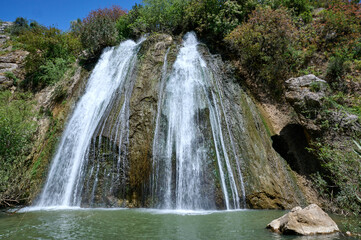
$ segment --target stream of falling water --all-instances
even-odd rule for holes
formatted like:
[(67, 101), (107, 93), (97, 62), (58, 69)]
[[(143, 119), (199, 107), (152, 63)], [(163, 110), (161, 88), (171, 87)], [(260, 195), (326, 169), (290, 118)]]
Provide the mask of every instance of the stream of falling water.
[[(194, 33), (189, 33), (184, 36), (183, 46), (180, 50), (172, 70), (165, 84), (163, 83), (165, 76), (163, 78), (159, 95), (163, 97), (159, 102), (157, 122), (153, 146), (154, 176), (153, 190), (159, 208), (192, 209), (210, 209), (215, 208), (215, 201), (216, 195), (214, 187), (216, 182), (220, 182), (225, 208), (232, 209), (241, 207), (239, 193), (231, 162), (227, 152), (222, 132), (221, 113), (218, 107), (218, 99), (211, 81), (210, 71), (197, 49), (198, 42)], [(216, 165), (211, 162), (212, 156), (216, 161)]]
[[(89, 153), (89, 148), (94, 134), (110, 106), (121, 90), (126, 82), (130, 72), (134, 67), (136, 60), (137, 51), (140, 43), (136, 44), (135, 42), (129, 40), (122, 43), (117, 48), (109, 48), (105, 50), (93, 71), (88, 81), (84, 94), (77, 104), (71, 117), (68, 122), (59, 145), (56, 153), (53, 159), (46, 183), (37, 203), (37, 207), (60, 206), (79, 206), (81, 202), (82, 183), (84, 180), (84, 166), (87, 162)], [(124, 105), (119, 117), (117, 126), (120, 125), (120, 120), (129, 107)], [(95, 171), (98, 175), (99, 166), (94, 166), (91, 171)], [(117, 134), (111, 134), (112, 137), (119, 138), (117, 130)], [(125, 105), (129, 101), (124, 101)], [(122, 141), (120, 139), (115, 141)]]
[[(169, 48), (165, 55), (160, 84), (157, 114), (153, 145), (153, 174), (151, 178), (152, 198), (158, 208), (199, 210), (220, 208), (233, 209), (244, 207), (244, 189), (239, 160), (237, 156), (222, 101), (221, 89), (218, 83), (212, 76), (211, 71), (197, 49), (198, 42), (194, 33), (187, 33), (171, 72), (167, 72), (168, 65), (167, 60)], [(126, 206), (129, 175), (129, 166), (127, 150), (129, 142), (130, 99), (132, 94), (135, 76), (133, 76), (137, 55), (141, 41), (137, 44), (132, 41), (125, 41), (116, 48), (109, 48), (105, 50), (90, 77), (84, 95), (80, 98), (66, 127), (51, 166), (46, 183), (35, 207), (103, 206)], [(228, 133), (224, 136), (222, 128), (225, 123)], [(230, 143), (225, 142), (225, 136), (230, 136)], [(227, 151), (226, 144), (231, 144), (233, 148)]]

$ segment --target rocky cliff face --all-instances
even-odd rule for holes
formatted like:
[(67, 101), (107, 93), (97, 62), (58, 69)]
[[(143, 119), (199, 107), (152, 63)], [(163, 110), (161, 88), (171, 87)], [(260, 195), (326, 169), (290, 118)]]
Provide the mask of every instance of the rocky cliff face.
[[(124, 146), (117, 142), (113, 142), (114, 150), (106, 148), (102, 145), (93, 146), (93, 150), (101, 154), (99, 174), (97, 186), (98, 190), (94, 192), (95, 205), (138, 207), (154, 206), (151, 196), (152, 150), (155, 129), (160, 87), (165, 56), (168, 51), (167, 71), (171, 71), (172, 65), (176, 58), (180, 40), (164, 34), (153, 34), (143, 43), (138, 55), (136, 67), (129, 74), (130, 83), (123, 90), (128, 93), (119, 96), (116, 102), (110, 109), (110, 117), (104, 120), (104, 130), (97, 131), (95, 138), (105, 144), (113, 141), (108, 130), (115, 127), (114, 117), (121, 111), (121, 107), (124, 101), (129, 101), (129, 117), (127, 121), (129, 128), (129, 134), (123, 141)], [(292, 116), (285, 117), (284, 123), (277, 126), (271, 122), (280, 122), (275, 117), (268, 118), (269, 108), (263, 107), (255, 102), (245, 90), (236, 82), (231, 66), (227, 63), (222, 62), (221, 58), (210, 54), (206, 46), (200, 45), (199, 49), (211, 70), (214, 83), (217, 87), (217, 93), (222, 101), (217, 103), (224, 113), (221, 117), (221, 122), (226, 145), (230, 156), (235, 156), (231, 159), (235, 177), (240, 169), (243, 177), (247, 207), (254, 208), (278, 208), (285, 209), (315, 201), (317, 195), (308, 186), (307, 181), (291, 169), (283, 156), (276, 152), (271, 137), (276, 133), (280, 133), (284, 126), (292, 122)], [(81, 94), (89, 73), (75, 64), (73, 68), (57, 85), (48, 87), (36, 95), (38, 110), (44, 113), (40, 119), (36, 143), (28, 161), (27, 174), (19, 191), (24, 191), (23, 195), (28, 203), (35, 199), (44, 181), (50, 161), (65, 122), (71, 112), (73, 105)], [(111, 156), (121, 155), (127, 165), (123, 169), (124, 178), (110, 194), (103, 192), (104, 187), (108, 184), (106, 176), (114, 163)], [(215, 194), (216, 205), (221, 208), (223, 200), (220, 192), (221, 188), (218, 183)], [(89, 206), (89, 197), (85, 193), (83, 201), (83, 206)], [(243, 191), (240, 180), (236, 183), (239, 193)], [(8, 59), (19, 59), (14, 55), (9, 55)], [(205, 119), (210, 114), (205, 111), (202, 115)], [(205, 136), (211, 137), (211, 133), (205, 132)], [(205, 120), (205, 126), (211, 126)], [(240, 165), (238, 171), (237, 158)], [(90, 175), (90, 167), (86, 169)], [(90, 184), (96, 179), (90, 179)]]
[[(219, 86), (219, 94), (223, 102), (220, 106), (224, 111), (222, 118), (222, 128), (224, 132), (228, 151), (230, 156), (236, 156), (231, 164), (237, 169), (235, 158), (239, 160), (244, 179), (247, 204), (249, 208), (290, 208), (297, 205), (303, 205), (312, 200), (308, 197), (310, 189), (301, 184), (296, 173), (291, 169), (287, 163), (272, 147), (271, 132), (253, 100), (234, 79), (230, 66), (222, 62), (220, 58), (211, 55), (204, 45), (199, 48), (212, 71), (214, 80)], [(168, 35), (151, 35), (143, 44), (139, 53), (137, 65), (132, 78), (135, 85), (127, 86), (131, 89), (129, 107), (129, 137), (126, 141), (127, 147), (113, 154), (123, 154), (128, 163), (126, 170), (126, 180), (122, 183), (127, 186), (122, 191), (114, 192), (109, 197), (100, 192), (96, 198), (101, 202), (106, 197), (109, 206), (147, 207), (152, 205), (151, 193), (152, 153), (152, 147), (155, 128), (160, 86), (165, 55), (168, 49), (168, 70), (169, 72), (177, 54), (176, 45), (180, 43)], [(218, 207), (222, 205), (222, 198), (220, 193), (215, 193)], [(119, 108), (125, 99), (120, 99), (118, 106), (114, 106), (112, 111), (119, 112)], [(112, 129), (114, 122), (108, 121), (104, 129)], [(97, 188), (101, 189), (105, 181), (99, 180)], [(106, 131), (102, 131), (102, 137), (109, 140)], [(238, 191), (242, 193), (241, 184), (238, 180)]]
[[(250, 208), (276, 208), (287, 209), (299, 204), (303, 205), (307, 203), (305, 195), (306, 190), (299, 187), (297, 181), (297, 176), (290, 168), (285, 160), (276, 152), (272, 146), (271, 133), (267, 122), (261, 114), (254, 101), (244, 89), (237, 83), (230, 65), (222, 62), (220, 58), (212, 56), (205, 51), (204, 57), (206, 58), (221, 86), (222, 95), (225, 113), (224, 117), (228, 119), (228, 123), (231, 130), (231, 136), (228, 136), (228, 140), (227, 145), (232, 146), (231, 139), (233, 139), (235, 148), (236, 155), (241, 161), (241, 167), (245, 183), (247, 203)], [(225, 123), (223, 128), (226, 129)]]

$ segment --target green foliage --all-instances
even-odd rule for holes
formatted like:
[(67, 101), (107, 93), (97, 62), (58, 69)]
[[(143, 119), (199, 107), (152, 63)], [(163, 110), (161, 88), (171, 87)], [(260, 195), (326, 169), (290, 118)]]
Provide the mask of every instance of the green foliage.
[(69, 33), (63, 33), (58, 29), (51, 27), (47, 28), (42, 26), (36, 26), (19, 35), (16, 39), (17, 42), (21, 43), (23, 48), (24, 48), (31, 53), (26, 57), (25, 62), (26, 78), (22, 83), (22, 87), (30, 87), (35, 90), (41, 88), (42, 88), (59, 80), (66, 70), (69, 63), (73, 62), (76, 56), (78, 56), (82, 48), (79, 38), (75, 34)]
[(116, 26), (118, 30), (119, 34), (119, 39), (128, 36), (139, 36), (144, 33), (153, 32), (178, 33), (183, 29), (183, 25), (185, 12), (185, 9), (189, 2), (188, 0), (184, 1), (180, 0), (143, 0), (141, 5), (136, 4), (128, 14), (119, 19)]
[(213, 35), (209, 37), (217, 40), (221, 39), (243, 21), (250, 12), (255, 8), (256, 2), (252, 0), (239, 1), (229, 0), (225, 1), (215, 0), (204, 0), (200, 1), (188, 0), (184, 1), (180, 0), (143, 0), (141, 5), (135, 5), (127, 15), (118, 19), (116, 26), (119, 35), (118, 39), (123, 39), (127, 37), (134, 37), (149, 32), (162, 32), (176, 34), (188, 31), (195, 30), (202, 36), (207, 37), (206, 34)]
[(305, 16), (311, 12), (311, 5), (309, 5), (309, 1), (307, 0), (283, 0), (283, 5), (290, 9), (292, 9), (297, 16), (305, 15), (303, 16)]
[(10, 91), (2, 91), (0, 94), (0, 203), (1, 201), (1, 194), (7, 189), (13, 169), (24, 161), (29, 154), (31, 149), (33, 135), (35, 132), (37, 126), (35, 120), (36, 114), (33, 110), (33, 105), (30, 100), (32, 95), (28, 93), (17, 93), (13, 95)]
[(322, 75), (322, 71), (318, 69), (317, 70), (315, 66), (310, 66), (305, 69), (300, 69), (299, 74), (300, 75), (305, 75), (312, 74), (316, 76), (318, 76)]
[(331, 95), (324, 98), (324, 105), (325, 111), (336, 110), (353, 114), (358, 116), (361, 121), (361, 96), (353, 96), (347, 95), (341, 91), (338, 91)]
[[(350, 213), (361, 214), (361, 201), (358, 200), (361, 196), (361, 159), (356, 152), (352, 151), (354, 149), (343, 149), (340, 147), (336, 147), (319, 143), (316, 146), (316, 152), (319, 158), (322, 162), (322, 166), (328, 172), (323, 176), (319, 175), (316, 182), (322, 182), (318, 186), (322, 194), (336, 203), (340, 208)], [(358, 148), (356, 144), (354, 144), (353, 148)], [(353, 143), (349, 142), (350, 146)]]
[[(325, 78), (330, 84), (333, 90), (340, 90), (346, 93), (352, 93), (355, 89), (350, 83), (359, 81), (358, 67), (358, 61), (361, 56), (361, 5), (358, 3), (340, 0), (329, 1), (327, 8), (317, 14), (317, 17), (310, 23), (300, 27), (300, 35), (299, 40), (302, 46), (303, 52), (303, 62), (301, 65), (299, 73), (302, 74), (308, 72), (313, 73), (317, 76)], [(314, 7), (316, 2), (310, 2)]]
[(350, 66), (347, 60), (348, 59), (345, 55), (338, 53), (336, 53), (335, 56), (331, 57), (331, 58), (328, 64), (326, 72), (326, 78), (331, 82), (339, 81), (346, 72), (350, 70)]
[(295, 47), (298, 32), (288, 12), (283, 8), (275, 10), (268, 8), (258, 8), (252, 13), (248, 22), (238, 27), (226, 36), (225, 41), (230, 45), (231, 49), (236, 51), (239, 57), (242, 66), (253, 79), (267, 84), (272, 90), (280, 90), (282, 87), (282, 82), (287, 77), (294, 66), (296, 59), (297, 51)]
[(311, 22), (312, 18), (311, 10), (312, 11), (313, 10), (313, 6), (309, 0), (263, 0), (262, 3), (263, 5), (267, 5), (271, 7), (273, 9), (277, 9), (283, 7), (287, 8), (295, 16), (299, 18), (299, 17), (306, 23), (307, 23)]
[(119, 36), (118, 39), (127, 38), (138, 37), (146, 32), (146, 25), (142, 22), (144, 22), (141, 18), (140, 8), (141, 9), (142, 9), (142, 5), (135, 4), (132, 8), (128, 13), (127, 15), (124, 15), (119, 18), (116, 24), (116, 27), (118, 31)]
[(14, 23), (10, 29), (10, 33), (14, 35), (18, 35), (22, 34), (27, 31), (30, 27), (28, 24), (29, 24), (28, 20), (22, 17), (18, 17), (14, 22)]
[(50, 60), (48, 60), (45, 64), (40, 66), (40, 71), (43, 73), (39, 78), (43, 84), (44, 82), (46, 85), (53, 84), (60, 80), (61, 78), (64, 74), (68, 67), (69, 63), (65, 60), (62, 58), (55, 58), (54, 61)]
[(208, 20), (210, 20), (209, 25), (210, 31), (214, 33), (223, 37), (224, 36), (229, 33), (239, 25), (241, 21), (245, 18), (244, 7), (236, 2), (237, 1), (229, 1), (229, 0), (225, 2), (221, 8), (218, 13), (215, 13), (207, 15)]
[(180, 27), (183, 19), (185, 7), (188, 1), (180, 0), (142, 0), (143, 7), (139, 9), (140, 18), (140, 22), (142, 22), (145, 26), (147, 31), (163, 32), (167, 32), (171, 33), (176, 30), (176, 28)]
[(321, 84), (323, 83), (317, 82), (312, 82), (310, 86), (310, 90), (313, 92), (319, 92), (321, 89)]
[(122, 16), (127, 13), (118, 6), (114, 6), (111, 8), (107, 8), (95, 10), (90, 12), (86, 18), (84, 18), (81, 25), (79, 21), (73, 24), (72, 28), (75, 32), (80, 31), (80, 37), (83, 47), (86, 48), (91, 55), (98, 55), (102, 49), (108, 46), (112, 46), (116, 44), (118, 35), (116, 24), (117, 20)]
[(16, 85), (19, 80), (15, 75), (13, 72), (5, 72), (5, 76), (10, 79), (13, 80), (13, 84)]
[(329, 6), (332, 2), (333, 1), (327, 0), (312, 0), (308, 2), (310, 3), (309, 4), (315, 8), (328, 8)]
[(355, 39), (355, 42), (354, 40), (351, 46), (351, 53), (353, 58), (356, 59), (361, 59), (361, 35), (359, 38)]
[(129, 26), (130, 24), (130, 19), (129, 14), (128, 14), (120, 17), (117, 21), (115, 26), (116, 28), (118, 33), (117, 37), (117, 41), (122, 41), (131, 37), (132, 36), (132, 32)]
[(356, 70), (361, 71), (361, 60), (354, 60), (354, 65)]
[(79, 17), (77, 20), (73, 21), (70, 22), (71, 26), (70, 28), (72, 33), (77, 36), (80, 36), (82, 28), (82, 21)]
[(227, 34), (237, 27), (239, 24), (245, 20), (250, 12), (255, 9), (256, 1), (250, 0), (237, 1), (229, 0), (225, 1), (213, 0), (203, 0), (199, 1), (190, 1), (186, 9), (185, 24), (188, 29), (196, 30), (201, 36), (210, 38), (217, 41), (223, 38)]

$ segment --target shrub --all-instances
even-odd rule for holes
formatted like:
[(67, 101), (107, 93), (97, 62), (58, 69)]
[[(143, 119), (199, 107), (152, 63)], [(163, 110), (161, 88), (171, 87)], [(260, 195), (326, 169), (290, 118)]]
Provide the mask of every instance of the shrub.
[(143, 6), (140, 10), (140, 15), (143, 20), (146, 24), (147, 28), (147, 31), (171, 32), (178, 26), (182, 19), (184, 12), (183, 10), (185, 1), (179, 0), (173, 0), (169, 1), (165, 0), (142, 0)]
[(361, 193), (361, 158), (357, 151), (359, 151), (358, 141), (353, 142), (348, 142), (347, 145), (352, 147), (349, 149), (341, 149), (341, 147), (336, 147), (319, 143), (315, 147), (315, 151), (322, 162), (322, 167), (327, 170), (327, 174), (323, 176), (318, 176), (318, 181), (324, 179), (328, 180), (322, 185), (318, 185), (323, 196), (328, 198), (341, 208), (349, 213), (353, 213), (357, 215), (361, 213), (361, 203), (360, 199)]
[(1, 193), (7, 189), (9, 181), (15, 169), (21, 162), (25, 161), (26, 157), (30, 154), (30, 150), (32, 145), (32, 138), (36, 128), (36, 124), (35, 120), (36, 114), (33, 110), (33, 104), (30, 100), (32, 95), (28, 93), (17, 93), (14, 95), (9, 91), (2, 91), (0, 94), (0, 206), (1, 204)]
[(282, 8), (275, 10), (268, 8), (258, 8), (252, 13), (248, 22), (238, 27), (229, 34), (225, 39), (231, 49), (235, 51), (239, 57), (242, 66), (253, 79), (268, 84), (270, 89), (277, 90), (282, 89), (282, 83), (289, 74), (294, 66), (296, 50), (296, 43), (298, 31), (286, 9)]
[(45, 64), (40, 66), (40, 71), (43, 73), (39, 77), (42, 83), (47, 84), (45, 85), (53, 84), (60, 80), (61, 78), (64, 74), (68, 67), (68, 62), (62, 58), (55, 58), (54, 61), (50, 60), (48, 60)]
[(344, 51), (337, 51), (334, 56), (332, 56), (328, 64), (326, 72), (326, 78), (328, 82), (333, 83), (340, 82), (342, 77), (350, 70), (350, 63), (348, 54)]
[[(68, 63), (74, 61), (75, 57), (78, 56), (82, 49), (79, 38), (74, 33), (63, 33), (58, 29), (51, 27), (47, 28), (39, 25), (38, 27), (29, 29), (26, 33), (20, 35), (17, 40), (22, 43), (24, 48), (31, 53), (25, 59), (26, 78), (22, 83), (22, 87), (30, 87), (34, 89), (42, 88), (56, 80), (60, 79), (59, 74), (63, 74), (65, 71), (64, 66), (68, 66)], [(52, 68), (52, 66), (57, 68), (60, 72), (54, 73), (53, 77), (49, 75)]]
[(28, 20), (22, 17), (17, 17), (10, 29), (10, 33), (13, 35), (19, 35), (25, 32), (30, 28), (28, 24), (29, 23)]
[(323, 11), (320, 20), (314, 23), (318, 38), (317, 39), (318, 45), (327, 50), (329, 50), (335, 47), (346, 46), (344, 45), (351, 46), (354, 42), (354, 40), (360, 38), (361, 28), (361, 5), (358, 3), (354, 3), (347, 1), (337, 0), (339, 1), (333, 1), (327, 10)]
[(82, 44), (93, 56), (99, 54), (102, 49), (108, 46), (112, 46), (116, 44), (118, 35), (116, 27), (116, 23), (118, 19), (127, 13), (118, 6), (114, 6), (110, 8), (98, 9), (90, 12), (87, 17), (83, 19), (81, 26), (76, 26), (80, 28), (80, 36)]

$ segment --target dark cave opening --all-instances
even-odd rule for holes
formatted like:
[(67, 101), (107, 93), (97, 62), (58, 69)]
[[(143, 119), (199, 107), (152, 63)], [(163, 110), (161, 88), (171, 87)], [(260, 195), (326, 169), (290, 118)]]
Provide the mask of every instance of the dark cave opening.
[(305, 132), (302, 126), (298, 124), (287, 124), (281, 131), (279, 135), (275, 135), (271, 137), (272, 141), (273, 141), (272, 146), (287, 162), (290, 165), (291, 169), (302, 175), (308, 176), (311, 174), (315, 173), (321, 169), (320, 161), (311, 153), (307, 149), (309, 146), (306, 136)]

